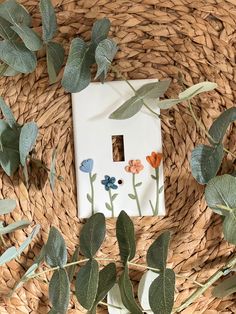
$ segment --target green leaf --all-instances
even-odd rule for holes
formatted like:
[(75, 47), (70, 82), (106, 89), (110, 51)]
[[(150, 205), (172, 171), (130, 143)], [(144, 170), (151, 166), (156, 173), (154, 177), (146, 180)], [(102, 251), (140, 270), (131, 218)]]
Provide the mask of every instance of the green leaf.
[(25, 25), (30, 26), (31, 24), (31, 17), (25, 7), (18, 3), (14, 0), (7, 0), (0, 4), (0, 15), (1, 17), (9, 22), (14, 25), (17, 24), (21, 25)]
[(228, 213), (223, 222), (223, 232), (225, 240), (232, 244), (236, 245), (236, 209), (235, 209)]
[(12, 68), (11, 67), (4, 63), (0, 64), (0, 76), (4, 76), (9, 77), (14, 76), (20, 73), (20, 72), (17, 71)]
[(110, 263), (102, 269), (99, 273), (99, 277), (97, 293), (95, 301), (91, 310), (91, 313), (96, 313), (96, 308), (99, 302), (103, 300), (107, 294), (112, 288), (116, 282), (116, 266), (114, 263)]
[(45, 43), (48, 43), (54, 36), (57, 30), (57, 22), (55, 13), (54, 8), (51, 1), (49, 0), (40, 0), (40, 4), (39, 5), (42, 18), (42, 23), (43, 39)]
[(136, 199), (136, 196), (132, 194), (128, 194), (129, 197), (134, 200)]
[(0, 108), (7, 122), (12, 129), (15, 125), (16, 127), (16, 121), (14, 116), (9, 106), (8, 107), (1, 96), (0, 99)]
[(112, 195), (112, 201), (114, 201), (118, 195), (117, 193), (116, 193)]
[(171, 80), (165, 80), (156, 82), (150, 83), (148, 83), (144, 85), (136, 91), (136, 95), (141, 99), (155, 99), (164, 95), (164, 94), (167, 90), (169, 87)]
[(114, 119), (119, 120), (126, 119), (130, 118), (136, 114), (140, 111), (143, 105), (143, 101), (138, 98), (137, 96), (134, 96), (129, 99), (117, 109), (109, 116), (110, 119)]
[(147, 270), (143, 275), (139, 283), (138, 288), (138, 298), (143, 310), (148, 313), (153, 313), (151, 310), (151, 308), (149, 302), (149, 289), (152, 283), (158, 276), (158, 274), (157, 273), (150, 270)]
[(52, 154), (52, 158), (50, 167), (49, 178), (51, 190), (54, 191), (55, 186), (56, 172), (56, 168), (55, 170), (56, 164), (56, 149), (54, 149)]
[(149, 300), (150, 306), (154, 314), (171, 314), (174, 302), (175, 282), (175, 274), (173, 270), (167, 268), (164, 272), (159, 275), (152, 283), (149, 290)]
[(18, 221), (8, 225), (5, 227), (0, 227), (0, 235), (2, 235), (10, 233), (19, 229), (22, 229), (26, 227), (30, 224), (30, 222), (26, 220), (21, 220), (23, 221)]
[(170, 233), (169, 231), (165, 231), (152, 243), (147, 252), (147, 263), (148, 267), (159, 269), (160, 271), (164, 271), (166, 267), (166, 263), (167, 259), (169, 245), (170, 239)]
[(130, 311), (127, 310), (124, 305), (121, 299), (120, 291), (119, 286), (118, 284), (115, 284), (112, 289), (108, 292), (107, 298), (108, 308), (108, 312), (114, 314), (130, 314)]
[(54, 272), (49, 284), (49, 298), (53, 306), (53, 307), (58, 313), (63, 314), (67, 313), (68, 305), (69, 305), (70, 293), (70, 284), (69, 279), (67, 273), (65, 269), (61, 269), (54, 271)]
[(70, 49), (63, 77), (62, 82), (63, 87), (69, 92), (73, 93), (78, 92), (82, 90), (88, 86), (91, 80), (91, 74), (90, 67), (94, 61), (92, 56), (90, 55), (89, 48), (83, 40), (79, 38), (76, 38), (72, 40)]
[(36, 56), (35, 53), (27, 49), (24, 44), (19, 42), (14, 41), (2, 40), (4, 41), (0, 41), (0, 59), (11, 67), (15, 70), (22, 73), (29, 73), (33, 72), (36, 66), (37, 62)]
[(133, 292), (133, 288), (131, 282), (129, 278), (128, 266), (126, 265), (125, 264), (125, 269), (121, 275), (118, 282), (120, 290), (121, 298), (124, 305), (132, 314), (142, 314), (142, 310), (140, 308), (137, 304), (135, 300)]
[(55, 227), (51, 227), (49, 234), (49, 235), (45, 248), (45, 260), (48, 265), (52, 267), (54, 267), (58, 266), (63, 267), (67, 262), (67, 251), (65, 241), (61, 234)]
[(213, 123), (209, 130), (209, 133), (213, 139), (216, 143), (220, 143), (222, 141), (227, 129), (231, 123), (235, 121), (236, 119), (236, 108), (234, 107), (224, 111)]
[(159, 189), (159, 195), (164, 189), (164, 185), (162, 185)]
[(92, 196), (91, 198), (90, 194), (87, 193), (87, 199), (91, 204), (92, 202)]
[(105, 218), (103, 214), (101, 213), (96, 213), (88, 219), (80, 233), (80, 248), (81, 252), (84, 256), (88, 258), (92, 258), (94, 256), (101, 246), (104, 240), (106, 231)]
[(136, 183), (135, 186), (136, 187), (138, 187), (142, 185), (142, 182), (138, 182), (140, 183)]
[(103, 19), (97, 20), (94, 24), (92, 30), (91, 41), (93, 46), (96, 47), (102, 41), (107, 38), (110, 28), (111, 24), (109, 20), (110, 19), (104, 18)]
[(236, 200), (235, 196), (236, 186), (236, 177), (231, 176), (231, 175), (226, 174), (224, 175), (215, 177), (208, 182), (205, 192), (205, 196), (207, 204), (212, 210), (218, 214), (223, 215), (227, 215), (232, 209), (236, 209)]
[(26, 25), (15, 25), (10, 27), (18, 34), (19, 38), (20, 37), (27, 48), (32, 51), (37, 51), (41, 49), (43, 45), (43, 43), (41, 39), (37, 33)]
[(116, 224), (116, 235), (118, 242), (121, 259), (124, 264), (128, 261), (130, 261), (134, 258), (136, 250), (135, 238), (134, 227), (133, 223), (129, 216), (127, 215), (125, 211), (121, 211), (118, 217)]
[(153, 175), (151, 175), (151, 178), (155, 180), (157, 180), (157, 177)]
[(56, 82), (58, 73), (59, 73), (62, 67), (64, 60), (64, 49), (61, 44), (54, 42), (49, 42), (46, 47), (47, 61), (47, 69), (48, 71), (50, 84), (52, 84)]
[(19, 145), (20, 159), (22, 166), (24, 166), (26, 162), (26, 159), (28, 155), (35, 145), (38, 133), (38, 128), (36, 123), (34, 122), (31, 122), (24, 124), (21, 130), (19, 141)]
[(17, 256), (15, 257), (19, 256), (32, 241), (36, 236), (38, 233), (40, 229), (40, 225), (38, 223), (33, 229), (31, 233), (26, 239), (20, 246), (17, 251)]
[(191, 161), (191, 165), (193, 177), (201, 184), (206, 184), (211, 179), (216, 176), (217, 172), (218, 172), (222, 162), (224, 155), (223, 147), (221, 143), (218, 146), (212, 147), (204, 145), (200, 145), (195, 148), (192, 152)]
[(105, 205), (107, 209), (111, 211), (112, 209), (111, 205), (110, 204), (106, 202)]
[(2, 199), (4, 200), (0, 200), (0, 215), (11, 213), (16, 207), (17, 205), (16, 201), (11, 199)]
[(99, 266), (96, 260), (92, 259), (91, 258), (85, 265), (81, 267), (77, 275), (75, 287), (76, 291), (75, 292), (77, 298), (79, 302), (85, 309), (90, 310), (92, 307), (95, 301), (96, 296), (98, 287), (99, 273)]
[(6, 20), (0, 16), (0, 36), (4, 39), (8, 40), (12, 40), (16, 39), (17, 36), (15, 32), (11, 29), (11, 23), (10, 23)]
[(7, 263), (13, 259), (17, 257), (17, 249), (15, 247), (11, 247), (7, 249), (0, 257), (0, 266), (5, 265), (3, 264)]
[(93, 182), (96, 180), (97, 176), (97, 174), (96, 173), (92, 175), (91, 180)]
[(223, 281), (213, 289), (213, 295), (214, 297), (223, 298), (228, 296), (231, 294), (236, 292), (236, 275), (234, 275), (228, 278)]
[[(69, 280), (71, 282), (73, 279), (75, 273), (76, 267), (78, 265), (74, 264), (76, 265), (73, 265), (67, 268)], [(79, 247), (76, 247), (76, 248), (72, 257), (71, 262), (72, 263), (76, 262), (77, 260), (78, 262), (79, 252)]]
[(110, 66), (118, 50), (117, 44), (112, 40), (108, 39), (105, 39), (99, 43), (97, 47), (95, 52), (95, 56), (96, 62), (98, 67), (95, 79), (101, 76), (102, 73), (104, 73), (104, 75), (103, 79), (105, 79)]
[(1, 144), (0, 157), (0, 162), (1, 166), (8, 176), (9, 176), (13, 175), (15, 171), (16, 171), (20, 164), (20, 158), (18, 148), (19, 150), (19, 131), (18, 131), (11, 129), (7, 122), (3, 120), (0, 120), (0, 140)]

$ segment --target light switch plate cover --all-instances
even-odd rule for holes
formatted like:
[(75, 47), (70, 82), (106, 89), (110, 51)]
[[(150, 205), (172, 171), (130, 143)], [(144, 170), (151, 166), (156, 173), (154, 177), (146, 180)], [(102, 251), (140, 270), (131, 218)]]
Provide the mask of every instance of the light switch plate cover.
[[(75, 153), (78, 209), (78, 217), (83, 218), (90, 217), (92, 213), (101, 212), (107, 217), (118, 216), (121, 210), (125, 210), (129, 216), (140, 216), (165, 215), (163, 164), (156, 168), (145, 159), (154, 151), (153, 157), (157, 162), (160, 155), (155, 155), (162, 152), (162, 144), (160, 120), (148, 111), (145, 107), (133, 117), (125, 120), (117, 120), (109, 119), (109, 115), (128, 99), (133, 96), (133, 92), (125, 81), (114, 81), (103, 83), (92, 83), (81, 92), (72, 94), (73, 121)], [(112, 141), (119, 136), (124, 156), (123, 161), (114, 161)], [(136, 89), (148, 83), (156, 82), (158, 80), (131, 80), (131, 84)]]

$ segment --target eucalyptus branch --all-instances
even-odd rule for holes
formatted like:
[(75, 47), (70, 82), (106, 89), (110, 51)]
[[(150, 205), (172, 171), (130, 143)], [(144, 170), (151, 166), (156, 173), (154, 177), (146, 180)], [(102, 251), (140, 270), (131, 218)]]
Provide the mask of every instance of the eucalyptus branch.
[[(39, 167), (43, 169), (47, 172), (50, 173), (51, 170), (40, 160), (32, 157), (33, 156), (29, 156), (30, 161), (34, 163)], [(63, 181), (65, 179), (61, 176), (56, 174), (57, 173), (52, 173), (52, 175), (54, 175), (59, 181)]]

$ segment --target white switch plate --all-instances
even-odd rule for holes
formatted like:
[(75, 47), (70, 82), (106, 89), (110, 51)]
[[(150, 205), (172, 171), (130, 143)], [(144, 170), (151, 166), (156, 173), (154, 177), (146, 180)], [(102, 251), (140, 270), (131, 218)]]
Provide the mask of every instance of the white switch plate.
[[(107, 209), (105, 203), (110, 204), (109, 192), (105, 190), (105, 186), (101, 182), (105, 175), (116, 178), (117, 190), (110, 189), (113, 195), (118, 194), (113, 202), (114, 208), (114, 216), (118, 216), (120, 211), (124, 210), (131, 216), (139, 216), (139, 213), (136, 201), (128, 196), (128, 194), (134, 194), (132, 179), (132, 173), (125, 172), (125, 167), (129, 161), (139, 159), (143, 163), (144, 168), (140, 173), (135, 175), (136, 183), (142, 182), (142, 185), (136, 187), (142, 212), (142, 216), (153, 216), (153, 211), (150, 204), (150, 199), (154, 207), (157, 193), (156, 182), (150, 175), (155, 175), (155, 171), (146, 160), (146, 156), (151, 154), (151, 152), (162, 152), (162, 145), (160, 120), (151, 114), (145, 107), (137, 114), (130, 119), (122, 120), (117, 120), (109, 119), (109, 115), (125, 101), (133, 96), (133, 92), (125, 81), (115, 81), (103, 83), (92, 83), (85, 89), (79, 93), (72, 93), (74, 137), (77, 186), (78, 214), (79, 218), (86, 218), (91, 216), (92, 211), (91, 202), (88, 201), (87, 194), (91, 194), (91, 187), (89, 178), (89, 174), (80, 170), (80, 166), (83, 161), (89, 159), (93, 159), (93, 167), (92, 174), (97, 173), (96, 179), (93, 183), (94, 195), (94, 212), (103, 212), (106, 217), (111, 217), (111, 210)], [(124, 141), (124, 149), (125, 161), (119, 162), (113, 162), (112, 143), (112, 135), (123, 135)], [(164, 191), (162, 187), (164, 184), (163, 171), (163, 164), (161, 163), (159, 170), (159, 188), (161, 188), (159, 195), (159, 202), (158, 215), (165, 215)], [(137, 89), (145, 84), (157, 81), (158, 80), (133, 80), (129, 82)], [(122, 180), (122, 185), (117, 184), (117, 180)]]

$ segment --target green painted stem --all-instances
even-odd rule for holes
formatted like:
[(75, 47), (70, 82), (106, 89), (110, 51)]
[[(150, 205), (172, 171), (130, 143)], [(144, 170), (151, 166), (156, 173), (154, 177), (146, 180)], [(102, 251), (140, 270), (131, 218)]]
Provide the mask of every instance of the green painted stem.
[(154, 215), (158, 215), (159, 207), (159, 167), (155, 169), (156, 179), (156, 199), (155, 210)]
[(139, 213), (139, 216), (142, 216), (142, 214), (139, 200), (135, 184), (135, 174), (133, 174), (133, 178), (132, 183), (133, 181), (133, 186), (135, 197), (136, 202)]
[(110, 203), (111, 207), (112, 217), (114, 217), (114, 207), (112, 197), (111, 189), (109, 189), (109, 193)]
[(91, 206), (92, 216), (95, 212), (94, 205), (94, 190), (92, 178), (92, 174), (90, 172), (89, 174), (90, 181), (91, 191), (91, 197), (92, 203), (91, 201)]

